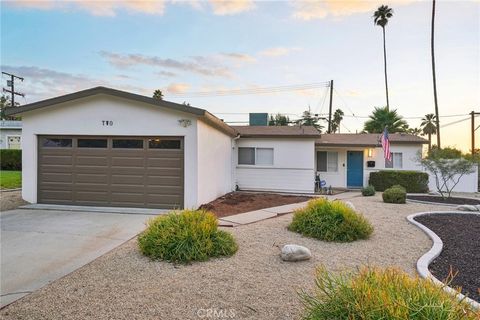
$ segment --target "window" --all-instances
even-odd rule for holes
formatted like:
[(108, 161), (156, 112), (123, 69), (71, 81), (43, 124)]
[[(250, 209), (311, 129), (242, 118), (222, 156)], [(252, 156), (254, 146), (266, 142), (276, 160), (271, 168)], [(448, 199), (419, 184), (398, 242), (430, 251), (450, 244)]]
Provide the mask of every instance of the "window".
[(317, 151), (317, 171), (322, 172), (338, 172), (338, 152)]
[(121, 148), (138, 149), (142, 149), (143, 147), (143, 140), (137, 139), (113, 139), (113, 148)]
[(250, 165), (269, 166), (273, 166), (273, 148), (263, 148), (243, 147), (239, 147), (238, 150), (238, 165)]
[(72, 147), (72, 139), (64, 139), (44, 138), (42, 144), (43, 147), (51, 147), (55, 148), (66, 147)]
[(181, 141), (179, 140), (168, 140), (156, 138), (153, 138), (148, 140), (150, 150), (151, 149), (181, 149)]
[(107, 139), (78, 139), (78, 147), (81, 148), (107, 148)]
[(389, 161), (386, 158), (385, 161), (385, 168), (392, 168), (401, 169), (403, 166), (403, 154), (401, 153), (395, 152), (390, 154), (392, 159), (393, 160)]

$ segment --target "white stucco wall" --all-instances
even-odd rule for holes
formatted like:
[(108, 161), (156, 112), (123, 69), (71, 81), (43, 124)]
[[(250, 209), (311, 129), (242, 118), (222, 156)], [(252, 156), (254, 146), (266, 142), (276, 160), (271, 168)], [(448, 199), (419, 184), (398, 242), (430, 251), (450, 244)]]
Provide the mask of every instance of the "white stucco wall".
[(198, 164), (198, 205), (209, 202), (229, 192), (233, 191), (232, 186), (232, 138), (225, 134), (200, 121), (197, 122)]
[[(268, 139), (270, 138), (241, 138), (236, 141), (236, 146), (234, 152), (234, 156), (236, 183), (241, 190), (276, 191), (281, 192), (312, 193), (314, 190), (314, 152), (315, 148), (314, 143), (314, 139), (282, 138)], [(274, 161), (273, 166), (260, 166), (238, 165), (238, 147), (249, 147), (270, 148), (274, 149)]]
[[(197, 119), (192, 115), (142, 103), (105, 95), (97, 95), (92, 97), (85, 98), (54, 106), (28, 112), (22, 115), (23, 122), (22, 143), (22, 159), (23, 163), (22, 186), (22, 194), (24, 199), (29, 202), (36, 203), (37, 199), (37, 136), (49, 134), (56, 135), (99, 135), (112, 136), (116, 135), (131, 136), (179, 136), (184, 137), (185, 161), (185, 173), (184, 186), (185, 194), (184, 203), (185, 207), (194, 207), (198, 206), (197, 188), (198, 184), (197, 159)], [(191, 125), (185, 128), (178, 124), (179, 119), (191, 119)], [(101, 124), (103, 120), (113, 121), (113, 126), (105, 126)]]
[[(422, 150), (421, 145), (397, 145), (391, 144), (391, 152), (402, 152), (403, 164), (402, 169), (394, 168), (385, 168), (385, 160), (383, 156), (383, 152), (382, 147), (372, 148), (372, 153), (370, 158), (368, 155), (368, 148), (348, 147), (339, 147), (335, 148), (331, 147), (316, 147), (316, 151), (331, 151), (338, 152), (338, 172), (318, 172), (322, 180), (325, 180), (328, 186), (344, 188), (347, 186), (347, 159), (346, 155), (347, 151), (363, 151), (363, 164), (364, 168), (363, 181), (364, 186), (368, 185), (369, 173), (381, 170), (413, 170), (422, 171), (422, 167), (417, 164), (416, 161), (417, 153)], [(367, 168), (367, 161), (375, 161), (375, 167), (371, 168)]]
[[(475, 170), (472, 174), (467, 174), (461, 177), (459, 183), (454, 187), (453, 192), (478, 192), (478, 166), (475, 166)], [(429, 171), (429, 189), (432, 191), (437, 191), (436, 179), (434, 175)], [(456, 182), (458, 179), (458, 174), (453, 178)], [(444, 184), (443, 183), (440, 177), (440, 185)], [(451, 187), (453, 183), (448, 183), (448, 186)], [(445, 191), (447, 189), (441, 188)]]

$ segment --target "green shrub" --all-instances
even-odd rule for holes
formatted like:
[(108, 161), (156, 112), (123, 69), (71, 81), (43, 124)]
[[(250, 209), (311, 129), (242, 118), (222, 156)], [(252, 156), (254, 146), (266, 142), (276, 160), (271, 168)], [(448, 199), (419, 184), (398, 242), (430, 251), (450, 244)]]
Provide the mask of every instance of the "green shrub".
[(11, 170), (20, 171), (22, 168), (22, 151), (17, 149), (0, 149), (0, 169), (3, 170)]
[(424, 193), (428, 192), (428, 188), (429, 176), (427, 172), (411, 171), (385, 170), (376, 172), (371, 172), (369, 178), (369, 184), (374, 186), (375, 190), (379, 191), (383, 191), (389, 188), (394, 185), (400, 185), (404, 187), (408, 193)]
[(237, 251), (238, 247), (232, 235), (222, 230), (218, 230), (217, 219), (212, 213), (202, 210), (185, 210), (180, 212), (173, 212), (153, 218), (148, 223), (147, 228), (138, 238), (139, 247), (142, 253), (154, 259), (159, 259), (173, 262), (186, 263), (192, 261), (205, 261), (212, 257), (227, 256), (231, 256)]
[(387, 203), (393, 203), (402, 204), (406, 203), (406, 191), (404, 187), (399, 185), (395, 185), (385, 190), (382, 195), (383, 201)]
[(370, 185), (366, 186), (368, 187), (361, 188), (363, 189), (361, 191), (363, 196), (371, 196), (375, 195), (375, 191), (376, 193), (374, 186)]
[(430, 320), (434, 319), (455, 320), (463, 319), (468, 320), (478, 319), (479, 314), (474, 312), (468, 304), (459, 301), (432, 282), (418, 277), (413, 278), (404, 272), (394, 268), (383, 269), (363, 267), (356, 273), (342, 273), (338, 275), (334, 275), (328, 272), (322, 267), (317, 270), (316, 285), (314, 294), (309, 294), (304, 291), (300, 293), (305, 309), (303, 320), (355, 319), (372, 320), (382, 319), (389, 320), (409, 319), (416, 320)]
[(306, 207), (295, 211), (292, 221), (288, 228), (291, 231), (297, 232), (305, 236), (327, 241), (348, 242), (354, 241), (358, 239), (367, 239), (373, 231), (373, 227), (361, 214), (357, 213), (352, 209), (340, 201), (329, 201), (324, 198), (318, 198), (309, 201)]

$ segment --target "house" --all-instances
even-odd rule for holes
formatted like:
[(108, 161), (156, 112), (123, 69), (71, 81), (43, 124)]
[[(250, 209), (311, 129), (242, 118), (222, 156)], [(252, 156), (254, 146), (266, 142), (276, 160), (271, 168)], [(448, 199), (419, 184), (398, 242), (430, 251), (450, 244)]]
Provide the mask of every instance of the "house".
[(333, 187), (360, 187), (366, 184), (369, 171), (387, 168), (415, 169), (413, 157), (426, 140), (408, 135), (391, 135), (392, 143), (393, 163), (384, 163), (378, 143), (378, 135), (347, 135), (343, 134), (321, 135), (315, 128), (306, 126), (271, 127), (265, 126), (230, 126), (205, 110), (103, 87), (98, 87), (10, 109), (5, 113), (21, 115), (23, 122), (22, 142), (23, 180), (22, 198), (32, 203), (161, 208), (186, 208), (197, 207), (235, 189), (305, 193), (313, 193), (316, 172)]
[(21, 149), (21, 141), (22, 125), (22, 121), (14, 120), (0, 120), (0, 149)]

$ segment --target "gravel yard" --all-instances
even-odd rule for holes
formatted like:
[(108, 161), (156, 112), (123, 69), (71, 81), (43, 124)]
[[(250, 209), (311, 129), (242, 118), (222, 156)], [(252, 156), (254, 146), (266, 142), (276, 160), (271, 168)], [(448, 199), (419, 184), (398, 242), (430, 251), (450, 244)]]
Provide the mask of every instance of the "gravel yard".
[(21, 194), (21, 190), (10, 191), (6, 190), (8, 191), (0, 191), (0, 211), (4, 211), (16, 209), (19, 206), (27, 204), (27, 202), (23, 200)]
[[(178, 267), (166, 262), (153, 262), (139, 254), (135, 238), (84, 267), (1, 310), (0, 317), (6, 319), (213, 319), (213, 313), (228, 315), (235, 319), (295, 319), (300, 316), (302, 308), (296, 292), (302, 288), (313, 288), (315, 266), (323, 264), (330, 270), (353, 269), (362, 264), (368, 264), (384, 266), (395, 265), (415, 275), (415, 262), (432, 246), (429, 238), (421, 230), (407, 222), (405, 217), (412, 213), (431, 210), (445, 210), (442, 206), (419, 204), (384, 204), (379, 194), (373, 197), (355, 197), (349, 200), (374, 224), (375, 230), (370, 240), (348, 243), (329, 243), (306, 238), (285, 229), (292, 218), (291, 214), (240, 227), (224, 229), (233, 233), (239, 245), (239, 252), (232, 257)], [(311, 249), (313, 257), (310, 261), (293, 263), (281, 262), (277, 246), (288, 243), (304, 245)]]

